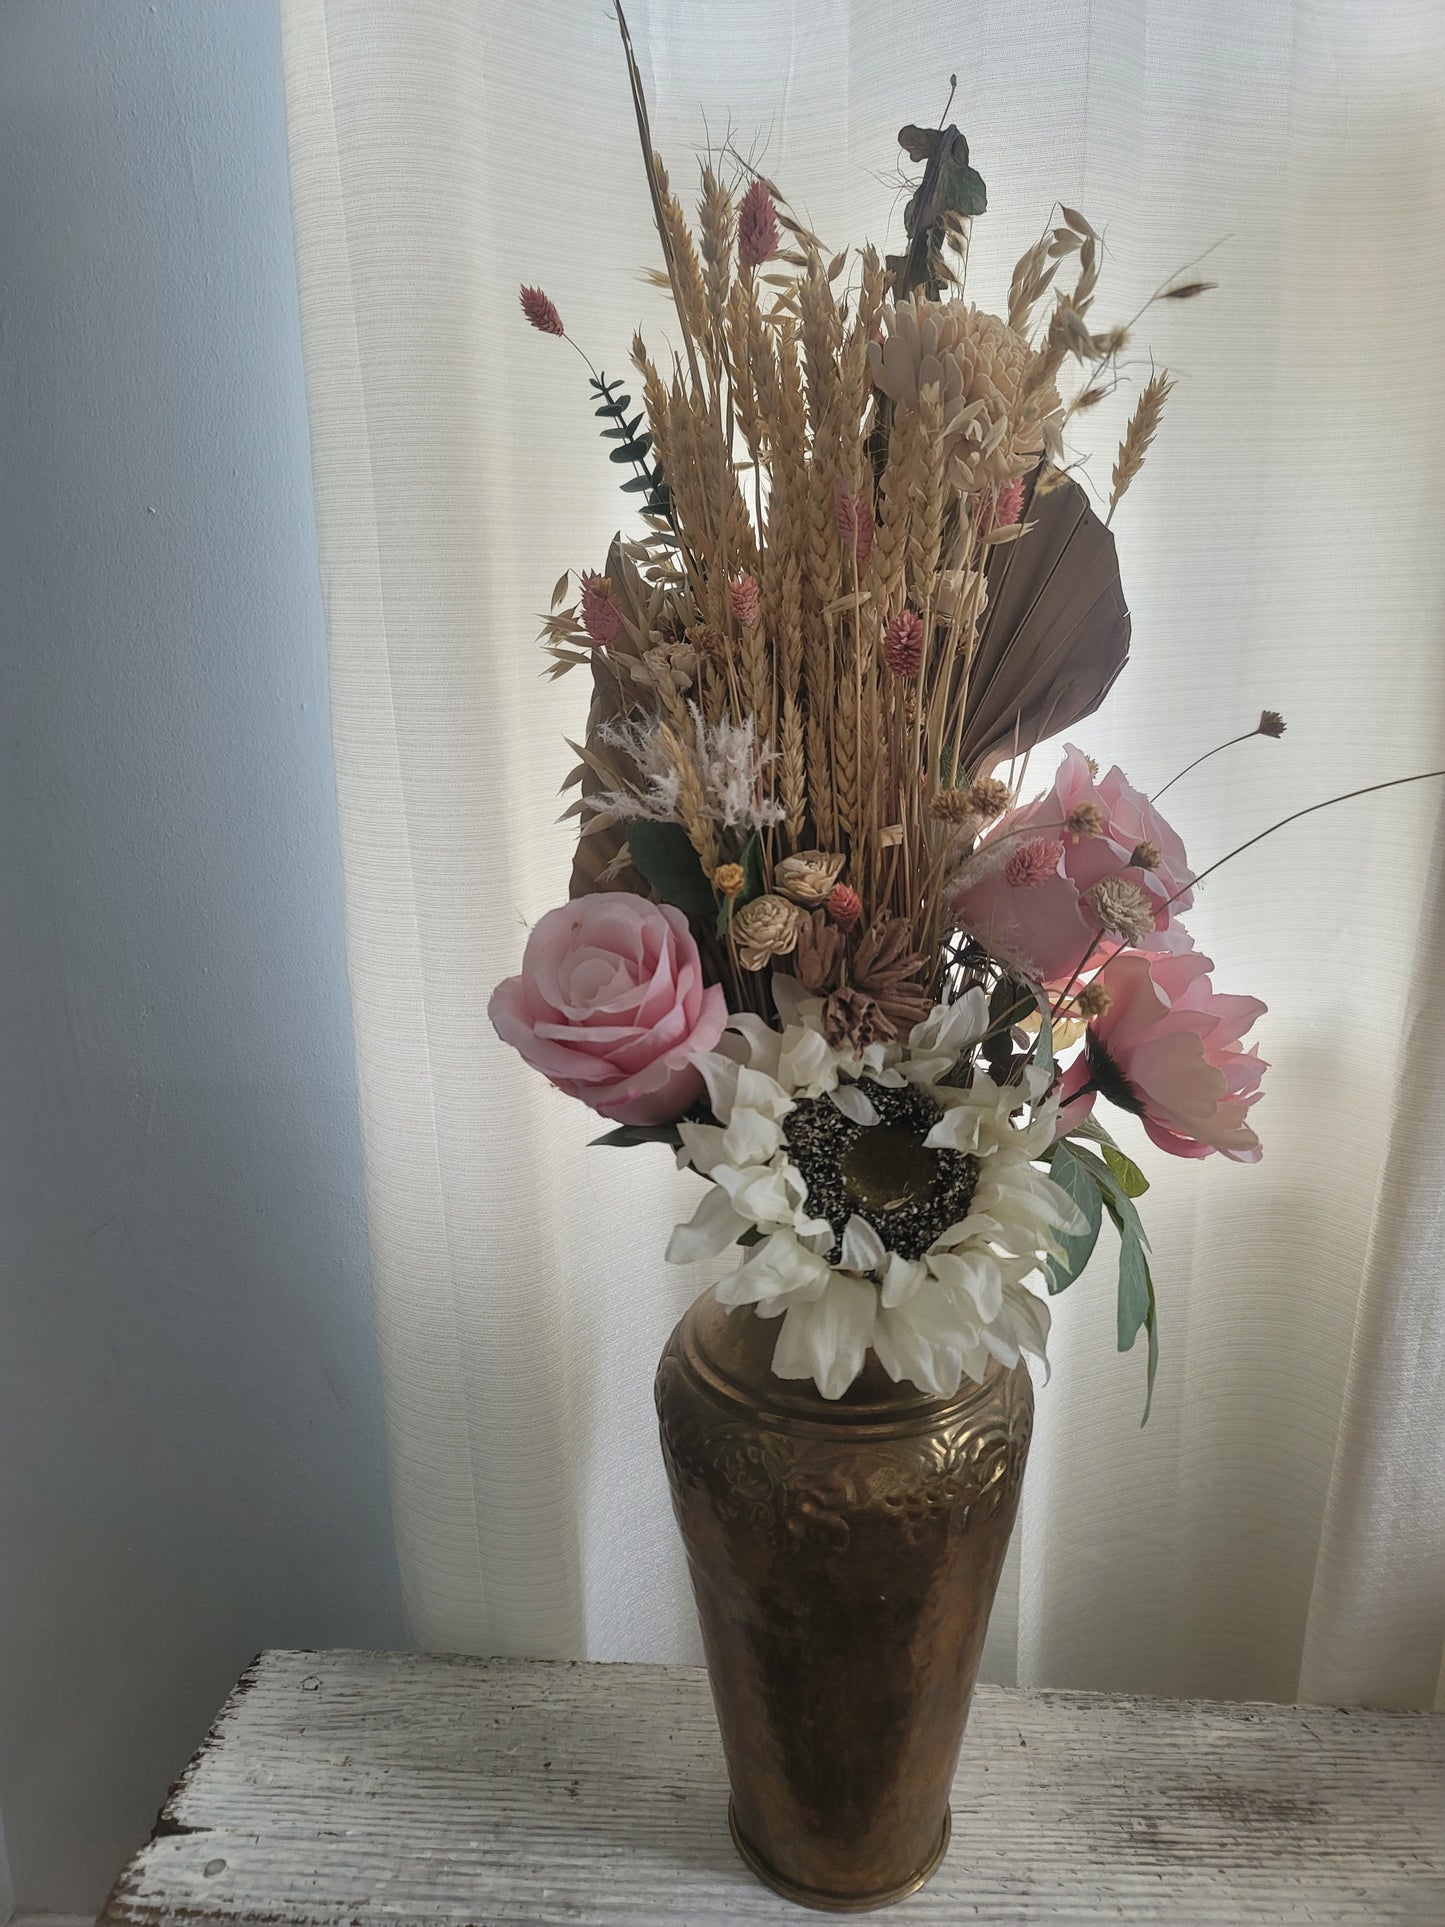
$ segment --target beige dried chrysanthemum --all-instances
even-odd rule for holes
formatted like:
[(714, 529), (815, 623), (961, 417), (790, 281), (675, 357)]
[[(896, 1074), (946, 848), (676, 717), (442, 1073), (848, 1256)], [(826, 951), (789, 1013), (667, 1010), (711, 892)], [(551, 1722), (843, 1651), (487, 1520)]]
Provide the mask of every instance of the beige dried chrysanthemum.
[(845, 858), (842, 854), (813, 849), (798, 852), (778, 863), (774, 871), (774, 884), (777, 891), (794, 902), (811, 909), (825, 904), (844, 867)]
[(776, 957), (789, 954), (796, 948), (803, 914), (796, 905), (776, 894), (763, 894), (744, 905), (733, 918), (732, 928), (737, 940), (739, 961), (746, 970), (760, 971)]
[(1141, 888), (1123, 876), (1106, 876), (1085, 893), (1085, 900), (1107, 933), (1132, 944), (1155, 928), (1155, 914), (1152, 900)]
[(1001, 488), (1029, 468), (1044, 446), (1043, 422), (1062, 410), (1057, 390), (1047, 384), (1025, 399), (1026, 379), (1033, 353), (1024, 337), (998, 317), (963, 302), (937, 302), (915, 295), (885, 313), (886, 339), (869, 345), (869, 364), (874, 384), (903, 411), (918, 412), (922, 388), (937, 386), (942, 404), (950, 479), (965, 492), (982, 483)]

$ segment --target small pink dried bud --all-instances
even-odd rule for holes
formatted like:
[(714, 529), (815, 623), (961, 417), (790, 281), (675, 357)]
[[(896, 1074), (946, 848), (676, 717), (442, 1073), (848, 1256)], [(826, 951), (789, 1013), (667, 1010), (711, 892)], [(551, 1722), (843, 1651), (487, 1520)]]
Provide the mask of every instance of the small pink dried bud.
[(1059, 862), (1063, 854), (1062, 841), (1038, 838), (1024, 844), (1012, 854), (1005, 866), (1004, 877), (1009, 886), (1024, 889), (1040, 887), (1057, 875)]
[(771, 196), (763, 182), (755, 181), (746, 191), (739, 207), (738, 230), (738, 252), (741, 263), (746, 267), (757, 267), (778, 251), (779, 237), (776, 209)]
[(1098, 836), (1103, 830), (1105, 825), (1104, 814), (1100, 806), (1086, 800), (1070, 810), (1065, 820), (1065, 828), (1073, 838)]
[(1094, 981), (1084, 986), (1078, 993), (1075, 1000), (1076, 1008), (1080, 1016), (1089, 1021), (1104, 1016), (1112, 1006), (1113, 998), (1107, 986), (1100, 982)]
[(739, 573), (729, 583), (729, 605), (734, 618), (745, 630), (753, 627), (759, 619), (760, 609), (759, 586), (754, 576), (748, 573)]
[(542, 290), (524, 285), (520, 292), (520, 302), (527, 319), (534, 328), (541, 332), (562, 337), (565, 331), (556, 306)]
[(840, 883), (835, 886), (827, 898), (826, 909), (835, 924), (845, 931), (851, 930), (859, 921), (863, 907), (860, 897), (850, 886)]
[(1158, 845), (1145, 841), (1136, 845), (1130, 857), (1130, 866), (1147, 871), (1157, 870), (1162, 862), (1162, 853)]
[(1271, 710), (1263, 710), (1258, 727), (1258, 733), (1275, 738), (1281, 737), (1285, 731), (1285, 723), (1281, 713)]
[(888, 668), (896, 675), (903, 678), (913, 678), (919, 674), (922, 663), (924, 632), (922, 619), (912, 610), (904, 609), (890, 621), (885, 631), (883, 653)]
[(853, 494), (840, 478), (835, 485), (835, 518), (840, 538), (846, 551), (851, 551), (860, 571), (868, 565), (873, 549), (875, 528), (870, 490), (866, 485)]
[(584, 628), (593, 642), (603, 648), (608, 647), (621, 632), (624, 625), (622, 610), (614, 594), (610, 578), (594, 572), (582, 572), (581, 616)]

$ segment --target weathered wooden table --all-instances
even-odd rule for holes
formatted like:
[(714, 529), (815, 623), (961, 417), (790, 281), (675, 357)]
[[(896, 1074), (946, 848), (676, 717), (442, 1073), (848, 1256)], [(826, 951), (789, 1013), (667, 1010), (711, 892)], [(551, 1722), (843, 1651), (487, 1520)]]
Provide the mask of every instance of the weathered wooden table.
[[(155, 1835), (121, 1875), (101, 1920), (108, 1927), (407, 1923), (711, 1927), (809, 1918), (756, 1883), (735, 1855), (727, 1834), (725, 1777), (705, 1676), (699, 1669), (441, 1659), (392, 1654), (267, 1652), (245, 1674), (160, 1816)], [(899, 1923), (1178, 1923), (1191, 1927), (1270, 1923), (1445, 1923), (1445, 1716), (979, 1690), (954, 1793), (953, 1846), (931, 1885), (892, 1912)]]

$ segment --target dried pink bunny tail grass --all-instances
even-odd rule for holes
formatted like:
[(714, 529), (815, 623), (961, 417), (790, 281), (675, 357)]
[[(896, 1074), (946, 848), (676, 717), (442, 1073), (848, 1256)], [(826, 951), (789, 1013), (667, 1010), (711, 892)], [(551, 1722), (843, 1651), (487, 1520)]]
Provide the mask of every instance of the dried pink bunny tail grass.
[(851, 931), (861, 918), (863, 907), (860, 896), (848, 884), (838, 883), (831, 891), (826, 901), (827, 914), (839, 928), (845, 931)]
[(1004, 869), (1005, 880), (1010, 887), (1024, 889), (1041, 887), (1057, 874), (1059, 862), (1064, 852), (1061, 841), (1039, 838), (1022, 845), (1011, 855)]
[(543, 290), (523, 285), (520, 291), (520, 304), (529, 323), (540, 332), (557, 336), (564, 336), (565, 330), (556, 306)]
[(735, 576), (728, 585), (729, 605), (734, 619), (745, 629), (750, 629), (758, 622), (760, 611), (759, 585), (752, 574), (744, 572)]
[(581, 616), (584, 627), (592, 642), (605, 649), (618, 637), (623, 627), (623, 614), (614, 594), (610, 578), (594, 572), (582, 572)]
[(904, 609), (890, 621), (885, 632), (883, 647), (884, 660), (891, 671), (900, 678), (914, 678), (919, 674), (922, 662), (924, 635), (923, 621), (912, 609)]
[(759, 266), (778, 251), (779, 235), (775, 204), (765, 185), (757, 180), (746, 191), (739, 206), (738, 227), (738, 256), (743, 266), (751, 268)]
[(845, 551), (853, 553), (859, 571), (866, 569), (873, 553), (875, 529), (870, 489), (866, 484), (854, 494), (840, 478), (835, 485), (834, 507), (836, 526)]

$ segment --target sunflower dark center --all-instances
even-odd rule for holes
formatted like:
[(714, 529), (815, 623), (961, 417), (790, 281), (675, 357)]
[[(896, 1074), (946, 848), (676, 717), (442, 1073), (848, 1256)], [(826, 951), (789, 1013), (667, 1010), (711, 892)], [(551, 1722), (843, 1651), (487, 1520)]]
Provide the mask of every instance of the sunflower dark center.
[(866, 1126), (851, 1121), (828, 1097), (800, 1100), (782, 1126), (791, 1158), (806, 1183), (808, 1211), (827, 1220), (837, 1235), (831, 1250), (824, 1254), (832, 1264), (840, 1260), (843, 1229), (855, 1211), (873, 1226), (885, 1246), (908, 1258), (919, 1258), (943, 1231), (966, 1215), (978, 1180), (978, 1159), (963, 1153), (928, 1148), (923, 1141), (943, 1111), (934, 1101), (910, 1085), (896, 1090), (863, 1078), (858, 1086), (873, 1104), (879, 1122)]

